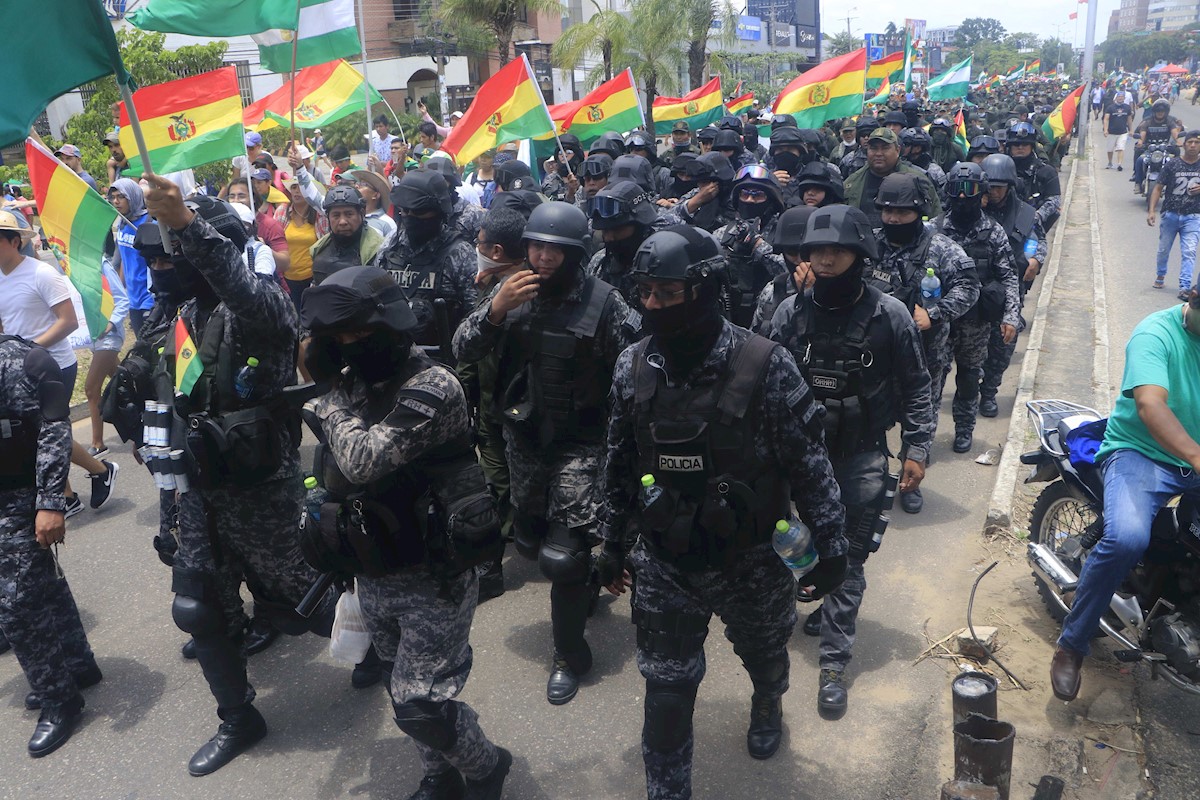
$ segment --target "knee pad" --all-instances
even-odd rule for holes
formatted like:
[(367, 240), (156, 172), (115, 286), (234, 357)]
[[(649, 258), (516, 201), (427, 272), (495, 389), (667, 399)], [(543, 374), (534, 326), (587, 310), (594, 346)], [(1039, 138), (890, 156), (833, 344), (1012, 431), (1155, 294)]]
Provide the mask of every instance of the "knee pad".
[(790, 662), (786, 651), (781, 657), (751, 664), (745, 664), (746, 669), (756, 689), (761, 685), (772, 685), (784, 680), (788, 676)]
[(513, 526), (514, 542), (517, 552), (523, 557), (530, 560), (537, 560), (541, 544), (547, 534), (548, 525), (547, 521), (514, 509), (513, 516)]
[(451, 701), (442, 701), (413, 700), (402, 703), (393, 703), (396, 724), (404, 732), (416, 741), (438, 751), (444, 752), (452, 748), (456, 741), (457, 704)]
[(650, 751), (661, 753), (672, 753), (686, 742), (692, 730), (692, 718), (698, 686), (689, 684), (680, 684), (648, 680), (644, 706), (645, 714), (643, 732), (643, 742)]
[(221, 635), (225, 633), (226, 623), (225, 617), (219, 608), (202, 600), (176, 593), (172, 606), (173, 620), (179, 629), (186, 633), (199, 637)]
[(588, 546), (586, 533), (579, 529), (572, 529), (562, 525), (551, 524), (548, 536), (541, 544), (538, 558), (541, 571), (544, 577), (553, 582), (567, 584), (586, 584), (591, 577), (592, 563), (590, 547)]

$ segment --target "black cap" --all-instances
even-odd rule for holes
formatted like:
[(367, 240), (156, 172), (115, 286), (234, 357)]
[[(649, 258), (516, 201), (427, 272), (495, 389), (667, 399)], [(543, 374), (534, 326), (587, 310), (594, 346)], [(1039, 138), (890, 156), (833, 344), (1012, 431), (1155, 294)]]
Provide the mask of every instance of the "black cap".
[(336, 271), (321, 283), (306, 290), (301, 315), (302, 325), (315, 333), (376, 327), (383, 327), (399, 333), (414, 329), (418, 323), (401, 288), (388, 273), (376, 267), (352, 266)]
[(397, 209), (413, 212), (437, 211), (447, 218), (452, 213), (453, 205), (450, 187), (440, 173), (432, 171), (418, 170), (404, 175), (399, 184), (392, 188), (389, 199)]
[(531, 175), (529, 166), (520, 160), (514, 159), (506, 162), (499, 165), (494, 168), (494, 177), (498, 186), (505, 191), (512, 189), (512, 181), (518, 177), (527, 177)]

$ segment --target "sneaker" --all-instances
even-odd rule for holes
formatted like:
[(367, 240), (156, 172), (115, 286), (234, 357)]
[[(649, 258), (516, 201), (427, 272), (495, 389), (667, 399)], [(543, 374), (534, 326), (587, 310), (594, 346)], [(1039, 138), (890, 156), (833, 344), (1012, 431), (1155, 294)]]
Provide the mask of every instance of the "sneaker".
[(1123, 166), (1121, 165), (1117, 165), (1116, 168), (1119, 172), (1123, 171)]
[(1106, 170), (1110, 170), (1114, 168), (1114, 165), (1110, 163), (1111, 164), (1107, 164), (1105, 167)]
[(1181, 289), (1177, 295), (1177, 299), (1184, 301), (1188, 300), (1190, 296), (1190, 290), (1186, 289)]
[(90, 445), (87, 449), (88, 454), (98, 459), (109, 454), (109, 449), (105, 444), (98, 448)]
[(83, 507), (82, 503), (77, 494), (66, 499), (66, 506), (64, 516), (65, 520), (83, 511)]
[(119, 467), (116, 462), (102, 461), (107, 470), (102, 474), (91, 476), (92, 492), (90, 503), (92, 509), (101, 509), (112, 496), (112, 490)]
[(1165, 282), (1164, 278), (1158, 277), (1160, 278), (1156, 278), (1153, 284), (1153, 288), (1157, 289), (1161, 289), (1165, 287)]

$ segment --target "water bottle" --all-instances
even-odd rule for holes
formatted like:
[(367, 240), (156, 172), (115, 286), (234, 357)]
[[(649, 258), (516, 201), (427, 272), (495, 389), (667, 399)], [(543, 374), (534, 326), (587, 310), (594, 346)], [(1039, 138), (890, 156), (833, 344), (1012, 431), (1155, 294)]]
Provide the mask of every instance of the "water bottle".
[(253, 394), (255, 388), (254, 381), (259, 361), (256, 357), (248, 357), (246, 365), (237, 372), (234, 381), (235, 392), (241, 400), (249, 400)]
[(651, 474), (646, 474), (641, 477), (643, 508), (650, 508), (657, 499), (662, 496), (664, 489), (656, 485), (654, 476)]
[(1024, 255), (1027, 260), (1033, 258), (1037, 251), (1038, 241), (1034, 238), (1030, 237), (1025, 240), (1023, 250)]
[(789, 521), (781, 519), (776, 524), (772, 542), (775, 551), (789, 568), (797, 580), (807, 574), (815, 567), (819, 560), (815, 549), (811, 532), (801, 520), (793, 518)]
[(642, 522), (652, 529), (658, 530), (666, 527), (671, 522), (670, 503), (666, 502), (664, 488), (655, 484), (655, 477), (651, 474), (644, 474), (641, 479), (642, 486), (641, 495), (643, 512), (642, 517)]
[(921, 281), (920, 288), (923, 301), (923, 307), (928, 308), (937, 303), (941, 296), (941, 283), (935, 273), (934, 269), (930, 267), (926, 269), (926, 275)]
[(320, 521), (321, 509), (322, 505), (329, 500), (329, 492), (324, 488), (319, 486), (316, 477), (310, 476), (304, 479), (305, 495), (305, 514), (307, 518), (316, 521)]

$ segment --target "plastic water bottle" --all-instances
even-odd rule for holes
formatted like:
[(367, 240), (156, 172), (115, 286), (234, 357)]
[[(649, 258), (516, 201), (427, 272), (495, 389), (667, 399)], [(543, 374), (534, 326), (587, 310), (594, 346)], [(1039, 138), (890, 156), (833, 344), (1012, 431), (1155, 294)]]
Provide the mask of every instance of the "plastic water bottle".
[(1030, 237), (1025, 240), (1023, 250), (1024, 255), (1026, 259), (1031, 259), (1036, 255), (1038, 242), (1035, 238)]
[(254, 381), (259, 363), (258, 359), (254, 357), (249, 357), (245, 366), (240, 369), (236, 374), (234, 382), (235, 393), (243, 400), (249, 400), (252, 396), (255, 389)]
[(772, 541), (775, 551), (789, 568), (796, 579), (800, 579), (815, 567), (819, 559), (815, 549), (811, 532), (807, 526), (800, 520), (794, 519), (777, 521)]
[(324, 503), (328, 501), (329, 493), (325, 488), (319, 486), (315, 476), (305, 477), (304, 486), (306, 490), (305, 499), (305, 514), (307, 518), (316, 521), (320, 521), (321, 508)]
[(662, 487), (655, 485), (655, 477), (651, 474), (646, 474), (641, 477), (643, 508), (650, 508), (657, 499), (661, 497), (664, 491)]
[(926, 269), (926, 276), (921, 280), (920, 289), (924, 307), (928, 308), (936, 303), (941, 298), (941, 283), (935, 273), (934, 269), (931, 267)]

